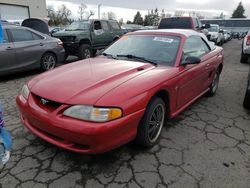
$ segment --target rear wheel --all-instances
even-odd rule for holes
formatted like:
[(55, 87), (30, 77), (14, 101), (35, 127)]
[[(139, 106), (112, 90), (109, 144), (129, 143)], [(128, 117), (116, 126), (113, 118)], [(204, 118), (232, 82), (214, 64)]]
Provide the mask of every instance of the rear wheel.
[(152, 147), (158, 140), (160, 136), (165, 120), (166, 111), (166, 107), (164, 102), (161, 98), (155, 97), (150, 102), (139, 125), (136, 140), (136, 142), (141, 145), (148, 147)]
[(56, 64), (57, 64), (57, 60), (55, 55), (51, 53), (47, 52), (49, 53), (46, 53), (42, 56), (41, 61), (41, 70), (43, 71), (47, 71), (51, 69), (55, 68)]
[(250, 85), (250, 81), (248, 81), (248, 85), (244, 100), (243, 105), (244, 107), (250, 110), (250, 89), (249, 91)]
[(241, 53), (241, 57), (240, 62), (243, 63), (247, 63), (248, 61), (248, 56), (246, 55), (242, 52)]
[(81, 44), (79, 48), (78, 57), (80, 59), (84, 59), (91, 58), (92, 56), (92, 50), (90, 46), (91, 45), (85, 44)]
[(214, 96), (218, 88), (219, 83), (220, 73), (219, 69), (218, 69), (215, 74), (214, 77), (214, 78), (209, 88), (209, 91), (205, 94), (208, 96)]

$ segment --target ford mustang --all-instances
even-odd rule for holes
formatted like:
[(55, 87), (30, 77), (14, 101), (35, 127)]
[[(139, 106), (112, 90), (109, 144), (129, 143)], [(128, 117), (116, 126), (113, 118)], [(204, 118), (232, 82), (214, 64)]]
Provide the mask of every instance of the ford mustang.
[(223, 67), (223, 49), (208, 41), (204, 34), (190, 30), (164, 29), (162, 30), (138, 31), (125, 35), (105, 50), (100, 56), (65, 65), (37, 76), (26, 83), (22, 89), (16, 100), (21, 116), (22, 123), (27, 127), (30, 132), (50, 143), (73, 152), (93, 154), (106, 152), (134, 140), (139, 144), (146, 147), (151, 147), (158, 141), (164, 124), (168, 119), (176, 116), (197, 99), (205, 94), (212, 97), (216, 92)]

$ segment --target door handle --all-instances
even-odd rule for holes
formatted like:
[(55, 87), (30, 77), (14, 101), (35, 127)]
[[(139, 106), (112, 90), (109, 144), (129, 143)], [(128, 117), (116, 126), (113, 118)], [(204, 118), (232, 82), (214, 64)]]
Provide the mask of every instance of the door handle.
[(9, 46), (9, 47), (6, 48), (6, 50), (13, 50), (13, 48)]
[(40, 46), (44, 46), (44, 44), (42, 43), (40, 43)]

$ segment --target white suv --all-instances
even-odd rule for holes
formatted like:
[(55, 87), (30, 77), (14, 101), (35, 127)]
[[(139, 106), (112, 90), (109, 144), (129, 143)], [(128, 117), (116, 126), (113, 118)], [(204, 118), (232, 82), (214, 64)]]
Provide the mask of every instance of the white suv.
[(248, 59), (250, 55), (250, 31), (249, 29), (248, 33), (243, 40), (242, 48), (241, 57), (241, 63), (247, 63), (248, 61)]
[(209, 40), (213, 42), (215, 42), (216, 45), (221, 45), (219, 46), (223, 45), (224, 41), (223, 29), (222, 31), (219, 26), (220, 25), (214, 24), (210, 24), (210, 28), (207, 28), (208, 32), (208, 36), (207, 34), (208, 40)]

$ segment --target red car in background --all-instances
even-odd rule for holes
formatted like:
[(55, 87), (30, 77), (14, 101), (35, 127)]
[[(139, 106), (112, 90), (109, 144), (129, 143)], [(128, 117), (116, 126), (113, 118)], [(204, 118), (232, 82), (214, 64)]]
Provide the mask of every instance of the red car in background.
[(158, 140), (166, 119), (175, 117), (198, 98), (205, 94), (211, 96), (215, 94), (218, 87), (219, 79), (223, 66), (223, 49), (214, 45), (208, 41), (204, 34), (191, 30), (181, 30), (171, 29), (169, 30), (161, 30), (139, 31), (127, 34), (109, 47), (98, 57), (84, 60), (71, 64), (62, 66), (51, 71), (42, 74), (32, 79), (24, 85), (21, 93), (17, 96), (16, 101), (21, 114), (22, 122), (31, 132), (44, 140), (62, 148), (76, 152), (96, 154), (108, 151), (135, 139), (137, 143), (149, 147), (154, 145)]

